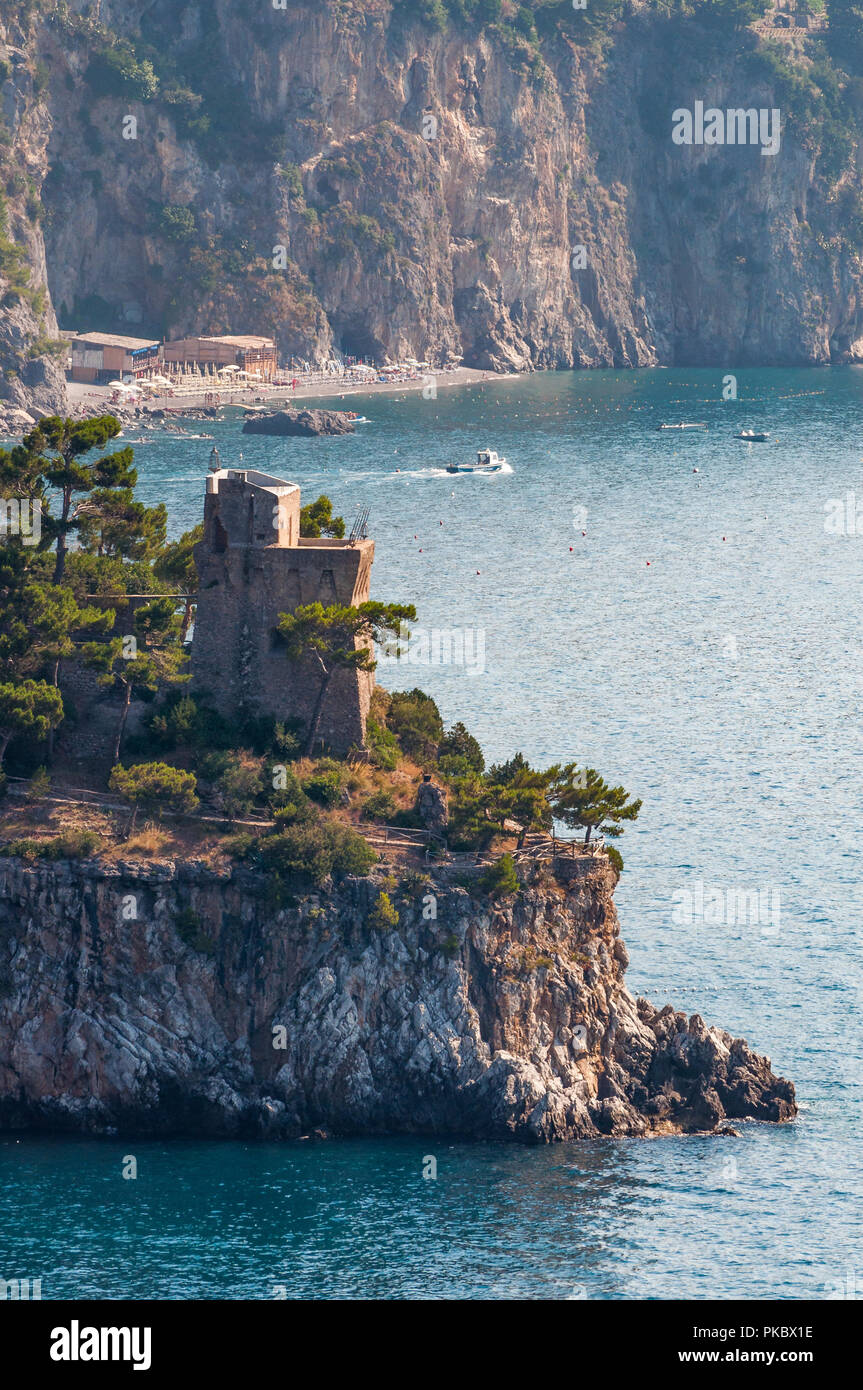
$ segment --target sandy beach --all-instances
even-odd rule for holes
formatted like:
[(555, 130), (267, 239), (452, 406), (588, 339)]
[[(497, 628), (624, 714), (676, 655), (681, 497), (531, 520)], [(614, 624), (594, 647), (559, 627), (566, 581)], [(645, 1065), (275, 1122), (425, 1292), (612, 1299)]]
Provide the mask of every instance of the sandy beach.
[[(275, 407), (301, 400), (346, 400), (351, 397), (384, 394), (391, 395), (432, 389), (432, 382), (435, 391), (473, 385), (490, 381), (515, 380), (518, 374), (503, 374), (461, 367), (404, 380), (391, 382), (348, 382), (336, 377), (300, 384), (295, 390), (282, 386), (256, 386), (217, 390), (220, 408), (266, 403)], [(147, 408), (179, 413), (201, 409), (214, 404), (213, 387), (207, 386), (198, 391), (182, 391), (149, 397), (146, 402)], [(71, 414), (103, 405), (108, 410), (111, 406), (112, 389), (106, 386), (67, 382), (68, 407)]]

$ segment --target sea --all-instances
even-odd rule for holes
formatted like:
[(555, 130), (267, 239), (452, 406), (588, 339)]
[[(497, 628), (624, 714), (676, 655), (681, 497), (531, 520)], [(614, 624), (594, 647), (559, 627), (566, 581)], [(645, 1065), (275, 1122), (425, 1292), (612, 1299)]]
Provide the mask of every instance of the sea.
[[(863, 368), (786, 369), (739, 368), (547, 373), (454, 389), (348, 398), (343, 404), (368, 417), (351, 436), (302, 440), (242, 435), (242, 413), (187, 429), (212, 434), (214, 441), (157, 433), (135, 448), (142, 500), (167, 503), (173, 535), (199, 521), (211, 447), (217, 443), (223, 466), (249, 466), (300, 483), (304, 502), (326, 492), (350, 528), (362, 508), (376, 546), (372, 597), (416, 605), (417, 621), (403, 659), (382, 661), (377, 678), (390, 689), (424, 688), (436, 698), (447, 724), (463, 720), (493, 763), (520, 750), (536, 764), (578, 760), (644, 800), (641, 815), (617, 843), (626, 864), (615, 897), (630, 957), (629, 989), (742, 1035), (796, 1085), (801, 1114), (788, 1126), (739, 1123), (739, 1138), (606, 1139), (538, 1148), (417, 1138), (250, 1143), (0, 1136), (0, 1278), (41, 1279), (42, 1298), (247, 1299), (842, 1299), (863, 1297), (861, 1110), (863, 1095), (863, 957), (860, 834), (863, 821)], [(495, 475), (446, 473), (487, 446), (507, 460)], [(770, 431), (763, 444), (734, 438), (741, 429)], [(707, 428), (659, 431), (658, 425), (684, 422)]]

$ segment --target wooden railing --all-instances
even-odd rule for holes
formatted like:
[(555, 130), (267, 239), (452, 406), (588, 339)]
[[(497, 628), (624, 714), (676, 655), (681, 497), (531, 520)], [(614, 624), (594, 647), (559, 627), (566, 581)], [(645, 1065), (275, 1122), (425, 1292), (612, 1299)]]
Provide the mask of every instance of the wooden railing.
[[(501, 856), (486, 850), (468, 851), (450, 851), (442, 838), (433, 836), (428, 829), (372, 824), (357, 829), (373, 847), (415, 851), (422, 854), (427, 863), (433, 858), (442, 867), (489, 866)], [(534, 832), (526, 835), (521, 845), (512, 852), (515, 863), (521, 865), (568, 857), (575, 858), (596, 856), (605, 853), (604, 840), (599, 836), (586, 844), (580, 839)], [(55, 805), (83, 804), (111, 811), (129, 811), (128, 803), (98, 790), (62, 786), (39, 799)], [(273, 818), (259, 817), (230, 818), (226, 815), (164, 812), (167, 818), (199, 823), (237, 826), (266, 830), (276, 826)], [(26, 795), (29, 779), (7, 777), (9, 794), (16, 797)]]

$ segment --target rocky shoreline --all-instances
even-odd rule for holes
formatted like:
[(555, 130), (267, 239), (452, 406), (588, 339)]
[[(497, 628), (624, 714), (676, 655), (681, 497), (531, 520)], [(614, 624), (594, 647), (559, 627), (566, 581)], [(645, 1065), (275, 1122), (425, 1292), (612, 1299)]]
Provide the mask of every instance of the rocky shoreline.
[(494, 902), (438, 872), (426, 883), (387, 884), (400, 919), (389, 931), (371, 926), (370, 913), (386, 881), (381, 871), (275, 901), (272, 880), (244, 868), (215, 870), (193, 863), (76, 861), (35, 867), (11, 858), (0, 859), (0, 1129), (66, 1131), (94, 1134), (298, 1137), (316, 1131), (330, 1135), (417, 1133), (537, 1143), (616, 1136), (735, 1132), (728, 1125), (739, 1120), (788, 1121), (796, 1114), (794, 1088), (742, 1040), (673, 1009), (633, 997), (622, 982), (628, 961), (613, 902), (616, 873), (604, 856), (554, 862), (514, 897)]

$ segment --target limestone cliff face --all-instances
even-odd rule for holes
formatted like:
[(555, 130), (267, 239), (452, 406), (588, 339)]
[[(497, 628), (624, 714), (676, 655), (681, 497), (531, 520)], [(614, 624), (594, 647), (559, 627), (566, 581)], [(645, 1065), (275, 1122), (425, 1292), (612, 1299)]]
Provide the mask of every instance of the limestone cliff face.
[[(759, 75), (736, 37), (699, 39), (700, 56), (670, 60), (668, 18), (633, 1), (623, 22), (610, 26), (606, 46), (593, 49), (561, 20), (532, 56), (495, 26), (430, 28), (410, 5), (382, 0), (288, 0), (284, 9), (219, 0), (101, 0), (101, 28), (80, 18), (94, 8), (83, 0), (25, 20), (20, 0), (9, 0), (10, 20), (0, 16), (0, 53), (21, 59), (2, 87), (16, 160), (27, 170), (46, 208), (45, 224), (15, 222), (34, 271), (65, 323), (131, 332), (252, 331), (276, 333), (285, 352), (321, 358), (334, 348), (383, 356), (463, 356), (467, 364), (495, 369), (670, 363), (819, 363), (863, 356), (859, 184), (853, 148), (836, 171), (785, 110), (781, 151), (767, 158), (756, 148), (677, 147), (670, 140), (672, 109), (695, 102), (783, 108), (774, 83)], [(158, 89), (139, 73), (120, 94), (93, 76), (100, 52), (117, 37), (132, 43), (137, 60), (154, 55)]]
[(60, 407), (65, 399), (65, 377), (58, 357), (41, 350), (44, 340), (56, 339), (57, 323), (47, 284), (47, 272), (39, 196), (48, 163), (47, 148), (51, 127), (49, 112), (37, 92), (23, 32), (0, 22), (0, 40), (5, 36), (8, 42), (0, 46), (5, 76), (0, 75), (0, 307), (0, 414), (7, 406), (52, 411)]
[(32, 868), (12, 859), (0, 859), (0, 1127), (294, 1137), (318, 1127), (335, 1134), (402, 1132), (509, 1138), (531, 1143), (578, 1137), (715, 1130), (726, 1117), (782, 1121), (796, 1114), (793, 1088), (740, 1040), (677, 1012), (633, 999), (622, 982), (627, 961), (612, 900), (614, 874), (604, 857), (585, 856), (498, 906), (438, 879), (424, 900), (392, 892), (400, 922), (387, 931), (372, 926), (368, 915), (381, 889), (380, 875), (346, 881), (276, 907), (268, 898), (268, 880), (245, 870), (222, 874), (189, 864), (60, 864)]

